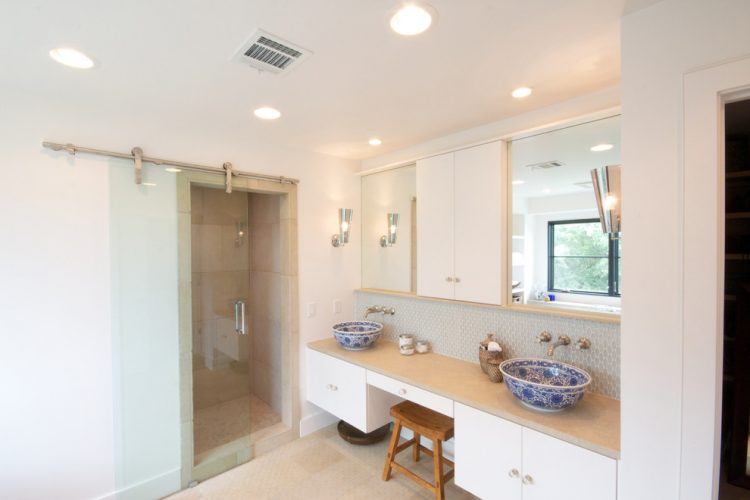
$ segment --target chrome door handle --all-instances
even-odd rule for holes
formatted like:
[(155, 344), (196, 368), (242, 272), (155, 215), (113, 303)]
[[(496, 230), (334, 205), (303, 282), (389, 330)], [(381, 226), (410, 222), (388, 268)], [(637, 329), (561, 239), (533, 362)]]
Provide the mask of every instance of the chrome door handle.
[(246, 335), (247, 333), (246, 327), (245, 302), (242, 300), (238, 300), (234, 302), (235, 328), (235, 332), (241, 335)]

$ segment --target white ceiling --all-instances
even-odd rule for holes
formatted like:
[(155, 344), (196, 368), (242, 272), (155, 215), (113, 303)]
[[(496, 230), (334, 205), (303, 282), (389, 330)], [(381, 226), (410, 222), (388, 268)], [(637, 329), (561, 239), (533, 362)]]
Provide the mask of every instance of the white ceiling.
[[(27, 1), (4, 2), (0, 12), (1, 86), (40, 97), (64, 99), (82, 109), (93, 108), (110, 110), (113, 114), (138, 112), (144, 119), (166, 128), (186, 120), (243, 132), (254, 139), (354, 159), (371, 157), (435, 137), (521, 113), (612, 85), (619, 80), (619, 19), (624, 11), (645, 6), (654, 0), (463, 0), (431, 0), (439, 18), (426, 34), (409, 38), (396, 35), (388, 26), (389, 13), (401, 3), (396, 0), (205, 0), (108, 2), (99, 0)], [(259, 27), (313, 51), (314, 55), (286, 76), (262, 74), (231, 59), (236, 49)], [(46, 55), (51, 48), (68, 45), (78, 48), (97, 60), (97, 68), (84, 71), (59, 66)], [(277, 122), (259, 122), (251, 111), (262, 104), (277, 107), (284, 115)], [(509, 91), (522, 84), (535, 88), (533, 96), (520, 102), (510, 98)], [(370, 147), (366, 140), (374, 135), (383, 139), (382, 147)]]

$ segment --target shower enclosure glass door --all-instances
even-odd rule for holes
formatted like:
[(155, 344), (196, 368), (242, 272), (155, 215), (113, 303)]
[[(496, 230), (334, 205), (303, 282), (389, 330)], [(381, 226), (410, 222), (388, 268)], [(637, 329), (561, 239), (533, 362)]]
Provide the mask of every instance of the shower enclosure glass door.
[(281, 422), (281, 397), (280, 316), (281, 289), (273, 286), (275, 273), (280, 277), (280, 270), (273, 267), (280, 261), (279, 196), (236, 191), (229, 195), (222, 189), (194, 186), (190, 187), (191, 217), (192, 364), (193, 374), (193, 431), (194, 465), (198, 466), (250, 447), (257, 433)]

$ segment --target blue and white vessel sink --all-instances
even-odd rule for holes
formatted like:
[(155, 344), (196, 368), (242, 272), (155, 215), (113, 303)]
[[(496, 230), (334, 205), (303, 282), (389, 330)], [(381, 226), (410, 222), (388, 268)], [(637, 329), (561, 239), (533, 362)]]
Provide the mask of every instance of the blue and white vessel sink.
[(333, 327), (333, 334), (337, 341), (344, 349), (351, 350), (362, 350), (367, 349), (373, 346), (376, 340), (380, 337), (383, 325), (379, 323), (370, 321), (354, 321), (335, 324)]
[(499, 367), (504, 377), (504, 382), (513, 395), (517, 397), (524, 405), (532, 409), (547, 412), (556, 412), (575, 405), (583, 398), (586, 387), (591, 383), (591, 376), (584, 370), (558, 361), (533, 358), (514, 358), (502, 362)]

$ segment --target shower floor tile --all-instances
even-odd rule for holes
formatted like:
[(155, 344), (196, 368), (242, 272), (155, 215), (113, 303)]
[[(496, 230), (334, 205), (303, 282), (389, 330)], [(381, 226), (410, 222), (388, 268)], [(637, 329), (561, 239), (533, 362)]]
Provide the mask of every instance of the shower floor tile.
[(269, 405), (254, 395), (247, 395), (235, 399), (195, 410), (194, 419), (194, 452), (196, 456), (250, 434), (271, 426), (280, 422), (281, 418)]

